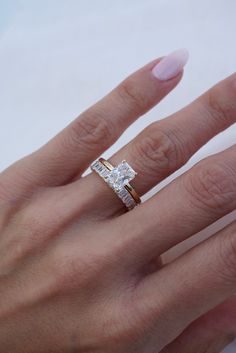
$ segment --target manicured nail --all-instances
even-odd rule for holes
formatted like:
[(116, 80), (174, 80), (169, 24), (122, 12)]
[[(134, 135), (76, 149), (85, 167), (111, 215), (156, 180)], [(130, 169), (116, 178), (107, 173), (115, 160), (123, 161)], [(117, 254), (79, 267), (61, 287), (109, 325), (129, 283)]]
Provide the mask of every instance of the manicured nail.
[(187, 63), (189, 55), (188, 51), (185, 49), (180, 49), (173, 52), (167, 56), (162, 59), (152, 70), (153, 75), (160, 80), (163, 81), (169, 80), (173, 78), (179, 74), (182, 70), (186, 63)]

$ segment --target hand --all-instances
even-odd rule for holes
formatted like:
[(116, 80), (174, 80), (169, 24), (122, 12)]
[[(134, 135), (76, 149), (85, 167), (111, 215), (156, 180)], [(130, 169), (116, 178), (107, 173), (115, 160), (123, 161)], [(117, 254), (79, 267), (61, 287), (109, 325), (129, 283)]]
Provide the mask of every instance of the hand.
[[(206, 158), (148, 200), (128, 213), (121, 201), (102, 179), (94, 173), (81, 177), (88, 165), (110, 146), (132, 122), (159, 102), (181, 80), (184, 58), (181, 52), (161, 60), (155, 60), (129, 77), (103, 99), (87, 110), (76, 120), (42, 148), (11, 166), (0, 175), (1, 234), (0, 239), (0, 340), (1, 353), (70, 353), (74, 352), (105, 353), (184, 353), (219, 352), (236, 334), (236, 301), (232, 298), (236, 290), (236, 222), (230, 225), (209, 239), (167, 265), (162, 267), (160, 256), (169, 249), (233, 210), (236, 205), (236, 146), (216, 155)], [(132, 184), (137, 191), (141, 195), (182, 166), (203, 144), (236, 121), (236, 74), (218, 84), (184, 109), (161, 121), (151, 124), (132, 141), (111, 157), (110, 162), (116, 165), (124, 158), (138, 173)]]

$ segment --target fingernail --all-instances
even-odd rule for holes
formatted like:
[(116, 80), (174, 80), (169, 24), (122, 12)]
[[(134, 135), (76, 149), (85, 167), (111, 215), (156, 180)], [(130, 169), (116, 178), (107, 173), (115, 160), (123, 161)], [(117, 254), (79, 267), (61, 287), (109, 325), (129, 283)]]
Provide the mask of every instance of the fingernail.
[(188, 61), (189, 55), (188, 51), (185, 49), (180, 49), (173, 52), (167, 56), (162, 59), (152, 70), (153, 75), (158, 79), (162, 81), (170, 80), (179, 74)]

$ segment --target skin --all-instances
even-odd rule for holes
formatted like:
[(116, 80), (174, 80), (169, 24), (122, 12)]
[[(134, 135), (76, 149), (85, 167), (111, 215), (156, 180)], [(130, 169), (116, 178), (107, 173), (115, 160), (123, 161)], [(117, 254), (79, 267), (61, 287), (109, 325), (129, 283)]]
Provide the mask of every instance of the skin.
[[(159, 102), (181, 79), (182, 73), (168, 81), (158, 81), (150, 71), (159, 60), (158, 58), (130, 76), (104, 98), (86, 111), (42, 148), (12, 165), (0, 174), (0, 352), (9, 353), (181, 353), (219, 353), (236, 335), (236, 325), (236, 222), (167, 264), (162, 264), (160, 256), (175, 245), (190, 237), (236, 208), (236, 146), (202, 161), (131, 212), (127, 212), (113, 191), (94, 173), (82, 176), (89, 164), (113, 144), (129, 125)], [(169, 117), (147, 127), (132, 141), (109, 159), (114, 165), (125, 158), (138, 173), (132, 184), (140, 196), (182, 166), (204, 143), (236, 122), (236, 73), (218, 84), (185, 108)]]

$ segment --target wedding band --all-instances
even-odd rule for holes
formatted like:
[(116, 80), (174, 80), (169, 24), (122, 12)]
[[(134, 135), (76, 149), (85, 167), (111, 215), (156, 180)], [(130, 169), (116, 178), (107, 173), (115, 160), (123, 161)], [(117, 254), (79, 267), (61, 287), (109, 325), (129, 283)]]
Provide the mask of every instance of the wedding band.
[(132, 186), (129, 183), (137, 174), (128, 163), (124, 160), (119, 164), (115, 167), (109, 162), (103, 158), (99, 158), (90, 166), (92, 171), (95, 171), (112, 189), (122, 201), (129, 210), (131, 210), (141, 202), (141, 200), (139, 196)]

